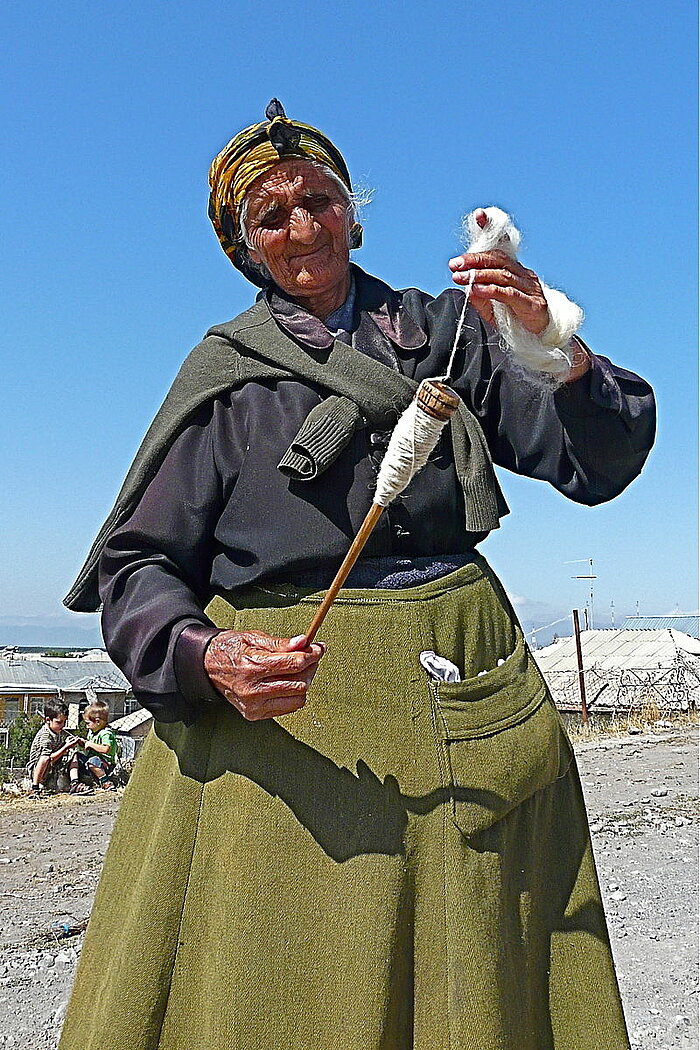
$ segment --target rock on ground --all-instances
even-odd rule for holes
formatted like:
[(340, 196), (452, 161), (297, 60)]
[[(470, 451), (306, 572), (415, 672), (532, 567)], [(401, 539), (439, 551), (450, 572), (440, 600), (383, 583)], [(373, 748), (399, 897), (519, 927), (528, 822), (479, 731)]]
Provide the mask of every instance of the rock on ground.
[[(601, 739), (575, 746), (588, 807), (594, 846), (633, 1050), (695, 1050), (698, 1045), (698, 933), (696, 893), (698, 880), (698, 729), (688, 728), (663, 734)], [(102, 861), (122, 794), (97, 793), (93, 796), (60, 796), (38, 801), (8, 797), (0, 806), (0, 1050), (55, 1050)]]

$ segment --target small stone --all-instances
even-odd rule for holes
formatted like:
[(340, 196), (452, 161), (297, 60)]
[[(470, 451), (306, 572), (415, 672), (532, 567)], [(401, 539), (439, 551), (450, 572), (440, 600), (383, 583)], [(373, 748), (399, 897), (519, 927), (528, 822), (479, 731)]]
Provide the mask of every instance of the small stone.
[(611, 899), (617, 902), (621, 902), (627, 899), (627, 895), (622, 891), (618, 891), (611, 894)]
[(664, 788), (658, 788), (652, 790), (651, 795), (658, 798), (668, 796), (668, 789)]
[(629, 735), (640, 735), (642, 732), (641, 728), (634, 726), (629, 726), (627, 731)]
[(67, 1011), (68, 1004), (68, 1000), (66, 1000), (60, 1004), (51, 1017), (51, 1022), (54, 1027), (58, 1027), (62, 1025)]
[(609, 892), (613, 892), (618, 890), (620, 885), (614, 882), (612, 882), (608, 884), (607, 888)]

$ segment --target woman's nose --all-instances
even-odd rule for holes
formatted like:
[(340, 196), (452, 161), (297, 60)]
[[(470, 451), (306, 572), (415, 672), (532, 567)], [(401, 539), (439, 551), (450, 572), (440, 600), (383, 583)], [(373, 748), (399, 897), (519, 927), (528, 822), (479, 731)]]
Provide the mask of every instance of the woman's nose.
[(289, 223), (289, 234), (291, 239), (301, 243), (313, 243), (318, 232), (319, 225), (307, 209), (301, 208), (295, 208), (290, 216)]

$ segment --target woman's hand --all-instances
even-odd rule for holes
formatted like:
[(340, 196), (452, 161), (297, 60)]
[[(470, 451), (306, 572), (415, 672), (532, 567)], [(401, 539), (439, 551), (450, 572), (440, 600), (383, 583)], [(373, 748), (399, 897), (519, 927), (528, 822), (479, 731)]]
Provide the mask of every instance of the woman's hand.
[(218, 691), (249, 721), (275, 717), (296, 711), (305, 704), (307, 691), (326, 647), (320, 642), (307, 646), (304, 636), (289, 639), (272, 637), (262, 632), (254, 631), (240, 632), (229, 630), (215, 636), (206, 649), (204, 663), (207, 674)]
[[(471, 288), (470, 301), (487, 324), (494, 325), (493, 301), (498, 301), (507, 306), (526, 329), (536, 335), (540, 335), (549, 323), (548, 307), (537, 275), (499, 249), (475, 254), (467, 253), (450, 260), (448, 265), (453, 272), (453, 281), (459, 285), (467, 285), (474, 272), (474, 282)], [(483, 228), (488, 220), (483, 210), (476, 214), (476, 222)]]

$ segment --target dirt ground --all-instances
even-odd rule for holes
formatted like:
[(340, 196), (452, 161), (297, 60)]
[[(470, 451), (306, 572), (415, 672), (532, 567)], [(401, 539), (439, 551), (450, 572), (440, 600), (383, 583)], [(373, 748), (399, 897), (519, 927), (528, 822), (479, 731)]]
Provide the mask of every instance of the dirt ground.
[[(698, 813), (698, 729), (686, 728), (670, 732), (601, 739), (576, 745), (625, 1009), (634, 1050), (694, 1050), (698, 1045)], [(84, 797), (63, 795), (44, 800), (8, 799), (0, 804), (0, 1050), (51, 1050), (56, 1046), (101, 865), (120, 800), (122, 792)]]

